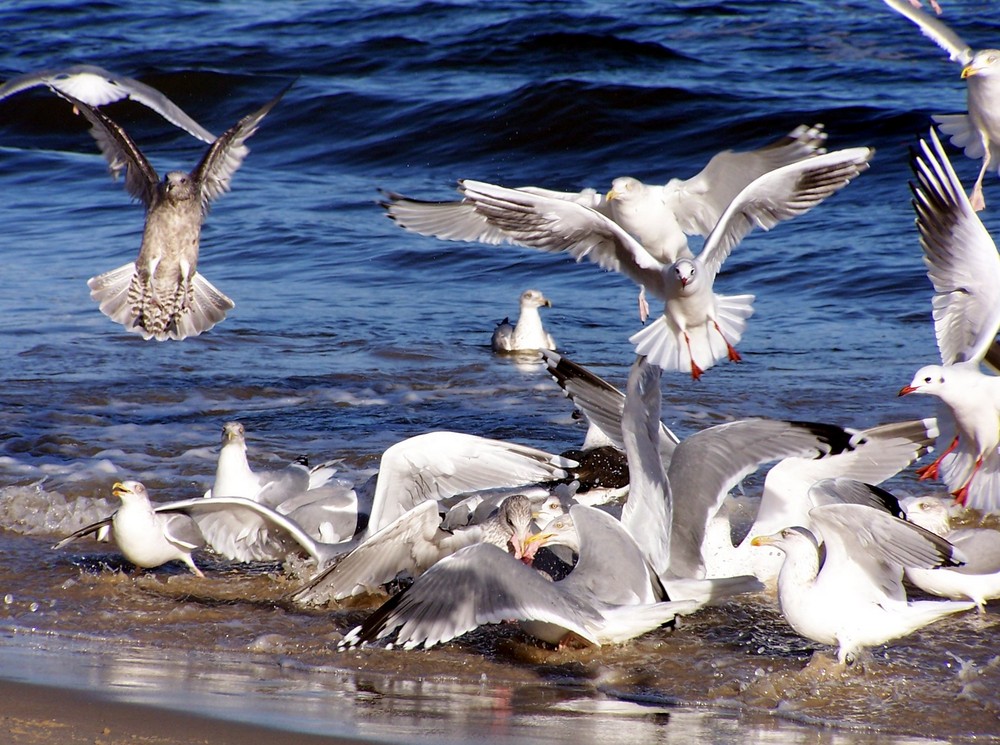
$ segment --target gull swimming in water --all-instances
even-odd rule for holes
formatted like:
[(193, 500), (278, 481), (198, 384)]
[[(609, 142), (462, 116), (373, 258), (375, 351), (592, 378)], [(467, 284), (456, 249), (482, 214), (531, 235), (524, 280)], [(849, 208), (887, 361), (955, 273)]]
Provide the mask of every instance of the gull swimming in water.
[(198, 577), (204, 576), (192, 560), (191, 553), (205, 544), (196, 524), (188, 516), (175, 514), (159, 514), (154, 511), (144, 485), (137, 481), (115, 482), (112, 491), (121, 500), (122, 506), (110, 517), (111, 533), (123, 556), (132, 563), (141, 568), (154, 568), (175, 560), (183, 562)]
[[(563, 541), (579, 555), (574, 568), (564, 579), (553, 582), (498, 548), (485, 544), (467, 547), (438, 562), (409, 588), (390, 599), (343, 639), (345, 647), (395, 636), (395, 644), (407, 649), (429, 648), (486, 624), (517, 620), (528, 634), (552, 644), (564, 644), (571, 638), (589, 645), (621, 643), (672, 621), (679, 614), (692, 612), (704, 604), (692, 600), (660, 602), (664, 592), (653, 590), (659, 584), (635, 543), (616, 519), (596, 508), (576, 504), (566, 515), (529, 540), (537, 546)], [(608, 560), (614, 561), (614, 571), (609, 571)]]
[(460, 183), (465, 199), (492, 223), (514, 238), (515, 243), (550, 252), (567, 252), (579, 261), (585, 257), (605, 269), (620, 272), (665, 301), (662, 315), (630, 338), (638, 353), (664, 369), (688, 371), (695, 379), (721, 359), (740, 360), (735, 348), (752, 313), (753, 295), (724, 296), (714, 293), (715, 278), (731, 251), (755, 225), (765, 229), (808, 211), (845, 186), (866, 168), (873, 152), (870, 148), (854, 148), (807, 158), (773, 170), (749, 183), (730, 203), (695, 258), (683, 257), (672, 263), (660, 262), (616, 222), (595, 210), (572, 202), (469, 180)]
[(1000, 510), (1000, 377), (985, 374), (979, 366), (995, 339), (1000, 323), (1000, 256), (995, 243), (976, 214), (934, 131), (930, 133), (931, 144), (922, 141), (911, 162), (917, 181), (913, 188), (916, 222), (934, 294), (932, 302), (935, 331), (942, 364), (925, 366), (916, 372), (910, 384), (902, 388), (898, 395), (923, 394), (936, 396), (944, 403), (954, 422), (954, 436), (942, 426), (941, 453), (934, 462), (920, 471), (922, 479), (941, 476), (959, 503), (987, 512)]
[(95, 65), (75, 65), (62, 69), (41, 71), (19, 75), (0, 85), (0, 100), (25, 90), (43, 85), (60, 94), (83, 102), (94, 108), (125, 99), (130, 99), (146, 106), (173, 124), (206, 143), (212, 142), (217, 138), (189, 116), (161, 92), (152, 87), (132, 78), (117, 75)]
[(491, 346), (494, 352), (530, 351), (545, 349), (552, 350), (556, 348), (555, 339), (544, 329), (538, 308), (551, 307), (551, 303), (539, 290), (529, 289), (521, 293), (519, 315), (516, 325), (511, 325), (506, 317), (497, 327), (492, 335)]
[[(593, 209), (616, 222), (661, 263), (668, 264), (692, 255), (688, 247), (688, 235), (708, 236), (736, 195), (757, 178), (775, 169), (824, 152), (826, 136), (821, 123), (810, 127), (801, 124), (784, 137), (754, 151), (723, 151), (715, 155), (699, 173), (688, 179), (673, 179), (664, 185), (649, 185), (631, 177), (616, 178), (606, 196), (591, 188), (576, 193), (556, 191), (534, 187), (521, 187), (517, 190), (546, 199), (562, 200)], [(449, 240), (534, 246), (493, 223), (467, 200), (456, 202), (434, 202), (411, 199), (389, 191), (383, 204), (390, 218), (405, 229), (424, 235)], [(640, 284), (640, 319), (645, 322), (648, 312), (644, 286)]]
[(949, 500), (931, 496), (917, 498), (912, 497), (899, 500), (908, 520), (946, 539), (964, 554), (966, 562), (963, 566), (951, 568), (943, 567), (931, 569), (906, 568), (906, 577), (915, 586), (928, 593), (957, 600), (966, 599), (974, 601), (982, 613), (988, 600), (1000, 598), (1000, 531), (981, 527), (951, 528), (949, 514)]
[(126, 190), (146, 207), (146, 219), (141, 248), (137, 260), (90, 279), (91, 297), (98, 302), (103, 313), (129, 331), (157, 341), (172, 339), (179, 340), (202, 333), (221, 321), (235, 304), (197, 272), (201, 228), (212, 200), (229, 190), (232, 177), (250, 150), (244, 142), (255, 133), (261, 121), (286, 92), (287, 88), (262, 107), (242, 119), (213, 142), (197, 166), (189, 173), (170, 171), (161, 182), (155, 170), (124, 130), (99, 110), (63, 93), (92, 124), (91, 132), (115, 177), (124, 169)]
[(950, 28), (938, 19), (900, 0), (883, 0), (886, 4), (917, 25), (923, 34), (932, 40), (949, 54), (950, 59), (963, 65), (961, 76), (967, 83), (967, 98), (968, 114), (956, 115), (937, 115), (933, 117), (943, 132), (951, 136), (951, 143), (963, 149), (967, 157), (983, 162), (970, 199), (973, 210), (980, 211), (986, 207), (982, 187), (985, 174), (992, 167), (1000, 173), (1000, 49), (986, 49), (975, 51)]
[(941, 601), (907, 601), (902, 584), (903, 567), (957, 566), (965, 557), (943, 538), (873, 507), (859, 504), (832, 504), (811, 509), (810, 519), (822, 534), (822, 545), (811, 530), (794, 525), (768, 536), (758, 536), (752, 540), (755, 546), (773, 546), (786, 554), (778, 578), (778, 599), (784, 618), (797, 633), (813, 641), (836, 646), (839, 664), (852, 663), (864, 649), (898, 639), (950, 614), (974, 608), (975, 602)]

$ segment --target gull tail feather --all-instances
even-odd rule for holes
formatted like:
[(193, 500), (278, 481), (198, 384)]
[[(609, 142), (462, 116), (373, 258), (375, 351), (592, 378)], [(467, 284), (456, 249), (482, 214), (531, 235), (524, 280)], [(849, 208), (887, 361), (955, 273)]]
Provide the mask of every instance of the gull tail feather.
[(629, 340), (635, 347), (636, 354), (646, 356), (649, 362), (667, 370), (684, 371), (690, 369), (690, 362), (686, 351), (683, 347), (683, 341), (678, 332), (665, 316), (660, 316), (654, 321), (630, 337)]
[(676, 616), (691, 613), (697, 610), (700, 604), (687, 600), (638, 605), (631, 605), (609, 608), (602, 611), (604, 623), (596, 635), (602, 644), (615, 644), (622, 643), (653, 630), (673, 621)]
[(228, 311), (235, 306), (232, 300), (219, 290), (200, 274), (196, 272), (192, 281), (193, 296), (189, 308), (176, 316), (176, 322), (167, 332), (170, 338), (180, 340), (190, 336), (196, 336), (209, 329), (224, 319)]
[(953, 145), (963, 150), (966, 156), (975, 160), (981, 160), (985, 155), (985, 150), (981, 138), (977, 132), (968, 115), (964, 114), (950, 114), (946, 115), (933, 115), (933, 119), (943, 133), (949, 136)]
[(91, 298), (99, 303), (99, 309), (109, 318), (125, 327), (128, 331), (142, 335), (147, 340), (153, 338), (153, 334), (137, 323), (138, 315), (129, 299), (129, 289), (136, 274), (136, 266), (133, 261), (115, 269), (96, 276), (88, 280)]

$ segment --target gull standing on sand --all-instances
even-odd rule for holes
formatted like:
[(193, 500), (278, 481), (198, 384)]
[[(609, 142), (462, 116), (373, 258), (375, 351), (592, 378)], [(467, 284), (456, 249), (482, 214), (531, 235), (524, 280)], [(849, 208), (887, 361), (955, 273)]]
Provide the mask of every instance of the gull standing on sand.
[(916, 222), (934, 294), (932, 302), (935, 331), (942, 364), (926, 366), (917, 371), (909, 385), (900, 389), (899, 396), (916, 393), (936, 396), (943, 402), (954, 421), (954, 434), (941, 435), (941, 455), (919, 473), (923, 479), (941, 476), (959, 503), (987, 512), (1000, 510), (1000, 377), (984, 374), (980, 364), (995, 339), (1000, 323), (1000, 256), (997, 247), (974, 210), (934, 131), (930, 132), (930, 144), (922, 140), (910, 163), (918, 182), (913, 187)]
[[(576, 193), (556, 191), (528, 186), (517, 190), (546, 199), (562, 200), (593, 209), (616, 222), (660, 262), (667, 264), (692, 255), (688, 247), (688, 235), (708, 236), (736, 195), (757, 178), (775, 169), (824, 152), (826, 136), (821, 123), (810, 127), (802, 125), (772, 143), (753, 151), (724, 151), (717, 153), (699, 173), (688, 179), (673, 179), (664, 185), (649, 185), (631, 177), (616, 178), (606, 196), (591, 188)], [(493, 224), (469, 202), (435, 202), (411, 199), (389, 191), (383, 204), (389, 217), (402, 227), (418, 234), (446, 239), (495, 244), (506, 243), (533, 246)], [(640, 285), (640, 319), (645, 322), (648, 312), (644, 286)]]
[(556, 349), (556, 343), (552, 336), (544, 329), (539, 312), (540, 307), (551, 307), (551, 303), (539, 290), (529, 289), (521, 293), (519, 315), (516, 325), (511, 325), (506, 317), (497, 327), (492, 335), (491, 346), (494, 352), (533, 351), (543, 349), (552, 350)]
[(735, 348), (746, 326), (746, 320), (752, 313), (753, 295), (724, 296), (714, 293), (715, 278), (731, 251), (755, 225), (767, 229), (784, 220), (805, 213), (841, 189), (868, 167), (873, 149), (853, 148), (808, 158), (771, 171), (757, 178), (733, 199), (706, 240), (702, 252), (695, 258), (682, 257), (670, 265), (658, 260), (616, 222), (593, 209), (575, 203), (475, 181), (464, 180), (460, 185), (467, 201), (490, 222), (515, 239), (515, 243), (550, 252), (566, 252), (578, 260), (585, 257), (605, 269), (620, 272), (665, 301), (663, 315), (630, 338), (637, 352), (664, 369), (688, 371), (695, 379), (721, 359), (740, 360)]
[(794, 525), (768, 536), (754, 537), (754, 546), (773, 546), (786, 554), (778, 578), (778, 597), (783, 617), (798, 634), (813, 641), (836, 646), (839, 664), (852, 664), (864, 649), (897, 639), (950, 614), (974, 608), (975, 602), (941, 601), (907, 601), (902, 584), (903, 566), (931, 567), (960, 565), (965, 558), (945, 539), (873, 507), (859, 504), (832, 504), (811, 509), (810, 519), (823, 536), (822, 545), (810, 530)]
[(967, 114), (955, 115), (937, 115), (933, 117), (943, 132), (951, 136), (952, 144), (964, 150), (967, 157), (983, 162), (970, 199), (973, 209), (979, 211), (986, 207), (982, 187), (985, 174), (992, 166), (1000, 175), (1000, 50), (994, 49), (973, 50), (951, 29), (938, 19), (901, 0), (883, 0), (887, 5), (917, 25), (922, 33), (948, 52), (950, 59), (963, 65), (961, 76), (967, 83)]
[(159, 114), (168, 121), (204, 142), (210, 143), (217, 139), (214, 135), (196, 122), (161, 92), (135, 79), (118, 75), (94, 65), (75, 65), (62, 69), (41, 71), (19, 75), (0, 85), (0, 100), (25, 90), (43, 85), (60, 94), (83, 102), (94, 108), (125, 99), (130, 99), (146, 106)]
[(141, 248), (136, 261), (90, 279), (91, 297), (98, 302), (103, 313), (129, 331), (157, 341), (172, 339), (179, 340), (202, 333), (223, 319), (234, 303), (197, 272), (201, 228), (212, 200), (229, 190), (232, 177), (250, 150), (244, 142), (256, 131), (261, 121), (286, 92), (287, 87), (267, 104), (241, 120), (213, 142), (197, 166), (190, 173), (168, 172), (161, 183), (152, 166), (124, 130), (99, 110), (63, 93), (92, 124), (91, 132), (115, 177), (124, 169), (126, 190), (146, 207), (146, 220)]
[(931, 496), (918, 498), (911, 497), (899, 500), (908, 520), (946, 539), (964, 554), (967, 560), (963, 566), (952, 568), (941, 567), (933, 569), (906, 568), (906, 578), (926, 593), (958, 600), (965, 599), (974, 601), (982, 613), (988, 600), (1000, 598), (1000, 531), (981, 527), (969, 527), (951, 528), (948, 500)]
[(122, 505), (111, 518), (111, 533), (123, 556), (132, 563), (141, 568), (154, 568), (171, 561), (180, 560), (198, 577), (204, 576), (191, 559), (191, 553), (205, 543), (195, 523), (187, 515), (171, 514), (157, 514), (152, 508), (145, 485), (137, 481), (124, 481), (113, 484), (113, 494), (122, 501)]

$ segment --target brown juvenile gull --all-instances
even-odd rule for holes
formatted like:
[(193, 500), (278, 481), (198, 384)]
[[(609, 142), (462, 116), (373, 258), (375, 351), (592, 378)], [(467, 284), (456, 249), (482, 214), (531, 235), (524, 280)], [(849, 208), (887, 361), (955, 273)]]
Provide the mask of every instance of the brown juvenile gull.
[(543, 307), (551, 307), (551, 303), (539, 290), (529, 289), (521, 293), (519, 315), (516, 325), (511, 325), (508, 318), (500, 323), (494, 331), (491, 341), (493, 351), (502, 352), (528, 351), (545, 349), (552, 350), (556, 348), (555, 339), (544, 329), (538, 308)]
[(168, 121), (204, 142), (211, 143), (217, 138), (189, 116), (161, 92), (152, 87), (132, 78), (115, 74), (98, 66), (83, 64), (56, 70), (45, 70), (19, 75), (0, 85), (0, 100), (25, 90), (44, 85), (63, 96), (68, 96), (83, 102), (92, 107), (97, 107), (128, 98), (142, 104), (161, 115)]
[(124, 130), (99, 110), (63, 93), (92, 124), (91, 132), (115, 176), (125, 169), (125, 189), (146, 207), (146, 220), (141, 248), (136, 261), (90, 279), (91, 297), (99, 303), (102, 312), (131, 332), (160, 341), (198, 335), (223, 319), (234, 303), (197, 272), (201, 228), (211, 201), (229, 189), (231, 178), (249, 152), (245, 142), (255, 131), (263, 118), (287, 91), (287, 87), (274, 99), (230, 128), (213, 143), (194, 170), (187, 174), (177, 171), (167, 173), (161, 182), (152, 166)]
[(1000, 49), (974, 50), (943, 22), (902, 0), (883, 0), (887, 5), (917, 25), (922, 33), (947, 52), (952, 60), (962, 64), (961, 78), (967, 82), (967, 100), (968, 114), (933, 116), (935, 121), (946, 134), (950, 135), (952, 144), (964, 150), (967, 157), (983, 162), (970, 198), (973, 209), (979, 211), (985, 208), (982, 186), (985, 175), (991, 166), (1000, 173)]

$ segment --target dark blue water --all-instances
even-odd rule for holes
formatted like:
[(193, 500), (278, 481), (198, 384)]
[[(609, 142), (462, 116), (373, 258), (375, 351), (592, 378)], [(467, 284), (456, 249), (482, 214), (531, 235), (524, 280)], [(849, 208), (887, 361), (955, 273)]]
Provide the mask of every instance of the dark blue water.
[[(192, 496), (208, 485), (222, 422), (243, 420), (257, 465), (280, 463), (299, 454), (344, 458), (343, 476), (363, 478), (389, 443), (431, 429), (452, 429), (562, 450), (583, 436), (564, 399), (539, 368), (493, 357), (487, 344), (494, 323), (517, 312), (517, 297), (527, 286), (539, 288), (555, 303), (544, 319), (565, 354), (621, 384), (632, 358), (628, 336), (637, 330), (632, 282), (570, 259), (516, 248), (446, 243), (401, 232), (377, 207), (378, 187), (426, 198), (453, 199), (456, 178), (563, 189), (608, 188), (613, 177), (629, 174), (653, 183), (694, 175), (719, 149), (757, 147), (804, 123), (825, 123), (831, 148), (868, 145), (878, 150), (869, 173), (810, 214), (743, 241), (716, 282), (721, 293), (756, 293), (756, 310), (741, 345), (744, 364), (720, 364), (695, 383), (682, 373), (664, 376), (665, 420), (683, 435), (719, 418), (765, 415), (865, 426), (933, 413), (931, 402), (895, 397), (919, 366), (937, 360), (926, 280), (909, 201), (908, 150), (929, 127), (929, 114), (965, 110), (959, 68), (910, 24), (874, 0), (547, 2), (227, 2), (19, 2), (0, 7), (0, 77), (77, 63), (96, 64), (154, 85), (217, 134), (296, 81), (249, 142), (251, 153), (205, 222), (199, 271), (237, 303), (226, 320), (204, 335), (178, 343), (142, 342), (105, 318), (88, 296), (87, 279), (136, 257), (143, 223), (142, 209), (109, 176), (83, 121), (65, 102), (40, 88), (0, 102), (0, 487), (17, 490), (44, 478), (41, 494), (72, 500), (106, 497), (114, 479), (140, 478), (158, 498)], [(194, 167), (205, 146), (128, 101), (105, 108), (133, 136), (159, 173)], [(997, 38), (1000, 15), (991, 1), (946, 0), (946, 20), (975, 47)], [(987, 227), (999, 227), (1000, 183), (987, 180)], [(970, 184), (979, 165), (955, 154), (955, 167)], [(998, 651), (990, 641), (976, 660), (985, 665)], [(910, 474), (896, 482), (900, 489), (920, 489)]]

